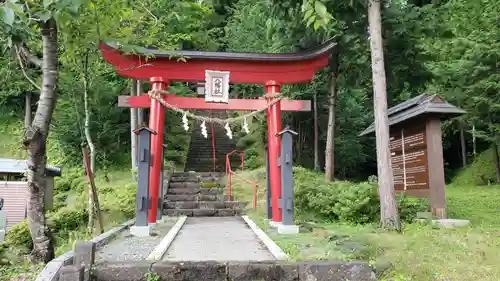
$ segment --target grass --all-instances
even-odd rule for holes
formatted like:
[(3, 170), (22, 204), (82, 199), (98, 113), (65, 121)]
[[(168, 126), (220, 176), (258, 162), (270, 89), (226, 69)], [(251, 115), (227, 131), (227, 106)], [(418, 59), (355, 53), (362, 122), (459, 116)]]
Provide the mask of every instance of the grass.
[[(362, 259), (370, 262), (376, 270), (381, 280), (408, 281), (418, 281), (437, 280), (441, 281), (500, 280), (500, 254), (500, 219), (499, 212), (500, 186), (479, 187), (471, 186), (447, 186), (447, 201), (449, 218), (469, 219), (472, 226), (458, 229), (440, 229), (425, 223), (405, 224), (402, 233), (384, 231), (375, 224), (356, 225), (334, 222), (298, 222), (301, 226), (301, 233), (294, 235), (280, 235), (264, 223), (265, 213), (265, 183), (263, 174), (264, 170), (244, 172), (242, 176), (259, 181), (258, 210), (250, 210), (249, 215), (293, 260), (320, 260), (325, 259), (348, 260)], [(237, 200), (252, 201), (251, 186), (234, 178), (233, 193)]]
[(11, 158), (24, 158), (26, 155), (26, 153), (22, 146), (21, 141), (22, 132), (24, 124), (21, 121), (17, 122), (10, 118), (0, 116), (0, 157)]
[(468, 165), (467, 168), (463, 169), (452, 179), (455, 184), (466, 185), (487, 185), (490, 183), (495, 182), (496, 176), (494, 160), (494, 153), (492, 149), (487, 149), (481, 153), (475, 158), (473, 162)]

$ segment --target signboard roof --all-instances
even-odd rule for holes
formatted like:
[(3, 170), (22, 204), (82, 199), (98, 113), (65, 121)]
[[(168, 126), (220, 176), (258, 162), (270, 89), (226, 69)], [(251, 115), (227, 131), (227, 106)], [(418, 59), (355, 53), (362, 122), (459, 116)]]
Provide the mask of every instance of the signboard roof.
[[(437, 95), (430, 95), (422, 94), (415, 97), (388, 109), (389, 126), (397, 124), (412, 118), (426, 114), (441, 115), (458, 115), (465, 114), (465, 111), (450, 104), (445, 101)], [(374, 132), (374, 122), (368, 127), (359, 135), (362, 136)]]

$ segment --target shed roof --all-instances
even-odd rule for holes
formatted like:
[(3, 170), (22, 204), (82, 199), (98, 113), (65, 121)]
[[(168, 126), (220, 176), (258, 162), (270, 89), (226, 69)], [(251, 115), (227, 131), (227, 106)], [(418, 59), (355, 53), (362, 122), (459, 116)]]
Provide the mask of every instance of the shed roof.
[[(0, 158), (0, 173), (24, 173), (27, 168), (27, 161), (25, 160), (14, 159), (4, 158)], [(59, 166), (53, 166), (47, 165), (45, 171), (48, 176), (56, 177), (57, 176), (61, 176), (62, 168)]]
[[(421, 94), (397, 105), (388, 109), (389, 126), (391, 126), (421, 115), (427, 114), (451, 116), (465, 114), (465, 111), (448, 103), (438, 96), (434, 95)], [(368, 127), (359, 135), (362, 136), (374, 132), (374, 122)]]

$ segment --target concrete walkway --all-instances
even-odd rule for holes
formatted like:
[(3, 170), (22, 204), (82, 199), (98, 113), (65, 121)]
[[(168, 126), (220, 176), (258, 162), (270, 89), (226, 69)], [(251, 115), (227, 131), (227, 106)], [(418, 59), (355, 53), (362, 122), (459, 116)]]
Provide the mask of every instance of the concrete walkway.
[(209, 260), (224, 261), (252, 261), (275, 260), (274, 256), (270, 253), (253, 232), (240, 217), (190, 217), (186, 222), (163, 257), (163, 261), (205, 261)]

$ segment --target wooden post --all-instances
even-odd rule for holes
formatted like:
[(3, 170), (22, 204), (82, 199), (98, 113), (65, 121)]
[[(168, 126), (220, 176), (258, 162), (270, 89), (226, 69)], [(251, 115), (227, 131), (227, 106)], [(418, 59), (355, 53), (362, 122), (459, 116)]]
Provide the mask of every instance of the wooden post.
[(440, 121), (436, 116), (435, 118), (429, 119), (426, 123), (426, 132), (427, 150), (429, 186), (430, 192), (429, 196), (430, 200), (431, 211), (434, 216), (442, 219), (446, 217), (446, 209), (445, 186), (444, 169), (442, 143), (442, 135)]
[(101, 214), (99, 199), (97, 194), (97, 190), (95, 185), (94, 176), (91, 167), (89, 153), (88, 148), (86, 145), (82, 147), (82, 151), (84, 163), (84, 166), (89, 184), (92, 191), (93, 200), (94, 208), (97, 214), (100, 231), (101, 235), (104, 231), (102, 213)]
[[(90, 270), (95, 262), (95, 256), (96, 246), (94, 242), (88, 241), (76, 241), (74, 248), (74, 257), (73, 262), (75, 267), (76, 267), (72, 274), (76, 273), (79, 277), (80, 272), (78, 267), (82, 267), (87, 270), (83, 270), (84, 280), (90, 280)], [(74, 274), (70, 276), (75, 276)], [(77, 280), (76, 278), (72, 280)]]
[(266, 157), (266, 195), (267, 217), (268, 219), (272, 219), (272, 207), (271, 192), (270, 175), (269, 158), (269, 154), (267, 144), (265, 149)]
[(283, 218), (282, 225), (278, 226), (278, 233), (283, 234), (295, 234), (299, 232), (298, 226), (294, 225), (294, 207), (293, 176), (293, 141), (292, 139), (293, 135), (298, 135), (297, 133), (291, 130), (287, 127), (276, 135), (281, 136), (281, 155), (280, 159), (282, 190), (282, 196), (281, 200), (282, 204), (282, 214)]
[(138, 172), (138, 186), (136, 196), (136, 215), (135, 224), (130, 230), (133, 235), (140, 237), (149, 236), (148, 217), (148, 209), (150, 205), (150, 186), (149, 188), (150, 181), (150, 175), (151, 153), (150, 147), (151, 139), (151, 135), (156, 135), (156, 132), (146, 127), (141, 127), (134, 132), (139, 135)]

